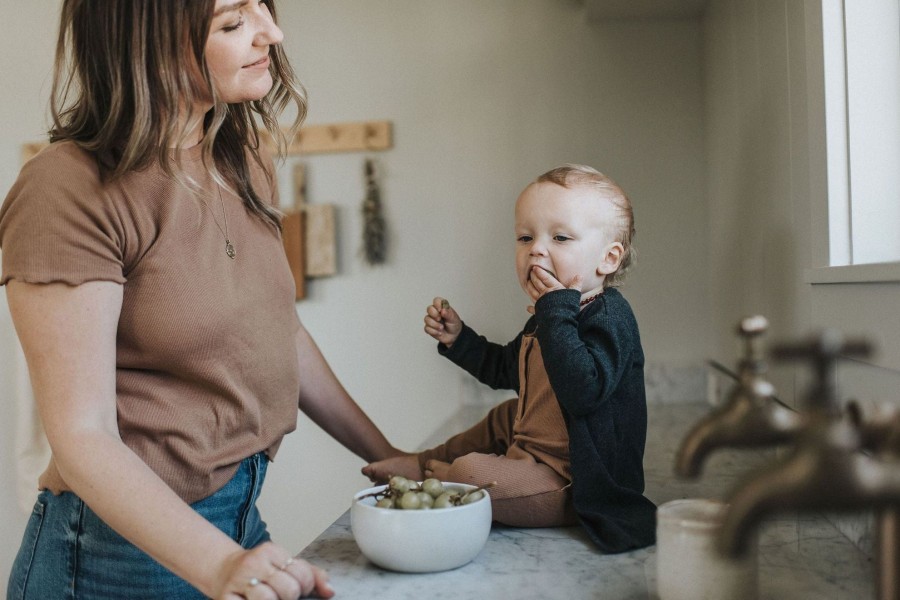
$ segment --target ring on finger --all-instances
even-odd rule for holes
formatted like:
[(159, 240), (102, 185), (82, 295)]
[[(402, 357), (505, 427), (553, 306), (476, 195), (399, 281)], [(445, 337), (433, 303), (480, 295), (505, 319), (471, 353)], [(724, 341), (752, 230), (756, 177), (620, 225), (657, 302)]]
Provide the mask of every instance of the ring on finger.
[(261, 580), (255, 577), (252, 578), (247, 581), (249, 587), (255, 587), (261, 583)]
[(279, 570), (284, 571), (291, 565), (294, 564), (295, 561), (293, 557), (286, 559), (286, 561), (279, 567)]

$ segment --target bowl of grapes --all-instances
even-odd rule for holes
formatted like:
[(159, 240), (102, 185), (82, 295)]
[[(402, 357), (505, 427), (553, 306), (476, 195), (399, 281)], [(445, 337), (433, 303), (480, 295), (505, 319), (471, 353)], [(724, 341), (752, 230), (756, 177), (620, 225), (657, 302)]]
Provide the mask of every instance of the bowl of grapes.
[(458, 483), (442, 482), (437, 479), (429, 479), (419, 482), (394, 475), (388, 484), (362, 490), (354, 495), (350, 515), (352, 533), (363, 555), (376, 565), (388, 570), (411, 573), (423, 573), (445, 571), (463, 566), (476, 557), (484, 546), (490, 532), (492, 517), (490, 497), (487, 488)]

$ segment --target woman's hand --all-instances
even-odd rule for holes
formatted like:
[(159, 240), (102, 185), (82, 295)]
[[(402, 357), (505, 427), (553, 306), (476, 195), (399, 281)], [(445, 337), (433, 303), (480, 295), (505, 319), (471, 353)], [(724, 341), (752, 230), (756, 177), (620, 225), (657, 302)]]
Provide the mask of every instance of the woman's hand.
[(424, 329), (426, 333), (449, 348), (453, 344), (460, 334), (462, 327), (462, 322), (458, 314), (449, 304), (444, 298), (436, 297), (431, 305), (427, 307), (424, 321), (425, 325)]
[(325, 571), (301, 559), (291, 557), (289, 553), (274, 543), (268, 542), (250, 550), (245, 550), (235, 553), (226, 561), (222, 578), (223, 586), (215, 595), (216, 600), (294, 600), (305, 597), (331, 598), (334, 594)]
[(418, 481), (423, 479), (423, 474), (418, 462), (417, 455), (413, 453), (405, 453), (379, 461), (373, 462), (365, 466), (361, 470), (362, 474), (367, 477), (374, 483), (385, 483), (394, 475), (400, 475)]
[(426, 477), (431, 477), (436, 478), (442, 481), (449, 481), (451, 464), (446, 462), (440, 461), (435, 459), (431, 459), (426, 462), (424, 473)]

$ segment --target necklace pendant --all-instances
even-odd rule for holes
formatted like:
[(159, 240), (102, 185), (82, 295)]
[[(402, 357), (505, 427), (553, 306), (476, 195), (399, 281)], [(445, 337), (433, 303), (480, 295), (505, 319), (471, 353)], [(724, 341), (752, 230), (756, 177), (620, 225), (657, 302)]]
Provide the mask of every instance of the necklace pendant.
[(232, 243), (227, 239), (225, 241), (225, 252), (228, 257), (235, 260), (236, 254), (235, 248)]

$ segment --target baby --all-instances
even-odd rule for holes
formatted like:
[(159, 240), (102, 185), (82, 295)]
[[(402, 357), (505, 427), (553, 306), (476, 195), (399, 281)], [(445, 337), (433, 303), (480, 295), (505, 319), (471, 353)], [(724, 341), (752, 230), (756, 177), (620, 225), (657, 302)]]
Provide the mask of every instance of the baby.
[(633, 260), (634, 219), (631, 203), (619, 185), (594, 169), (580, 165), (563, 165), (540, 176), (521, 193), (515, 207), (516, 269), (520, 285), (534, 304), (527, 309), (533, 314), (516, 338), (504, 346), (489, 342), (464, 323), (445, 299), (435, 298), (425, 315), (425, 331), (439, 342), (437, 351), (494, 389), (515, 389), (519, 396), (498, 405), (478, 424), (430, 450), (371, 463), (362, 472), (374, 481), (383, 481), (396, 474), (418, 479), (425, 477), (481, 485), (496, 482), (490, 490), (495, 521), (519, 527), (546, 527), (581, 523), (597, 546), (605, 552), (619, 552), (654, 544), (656, 506), (644, 496), (643, 457), (647, 419), (643, 372), (644, 360), (636, 319), (627, 301), (616, 288)]

